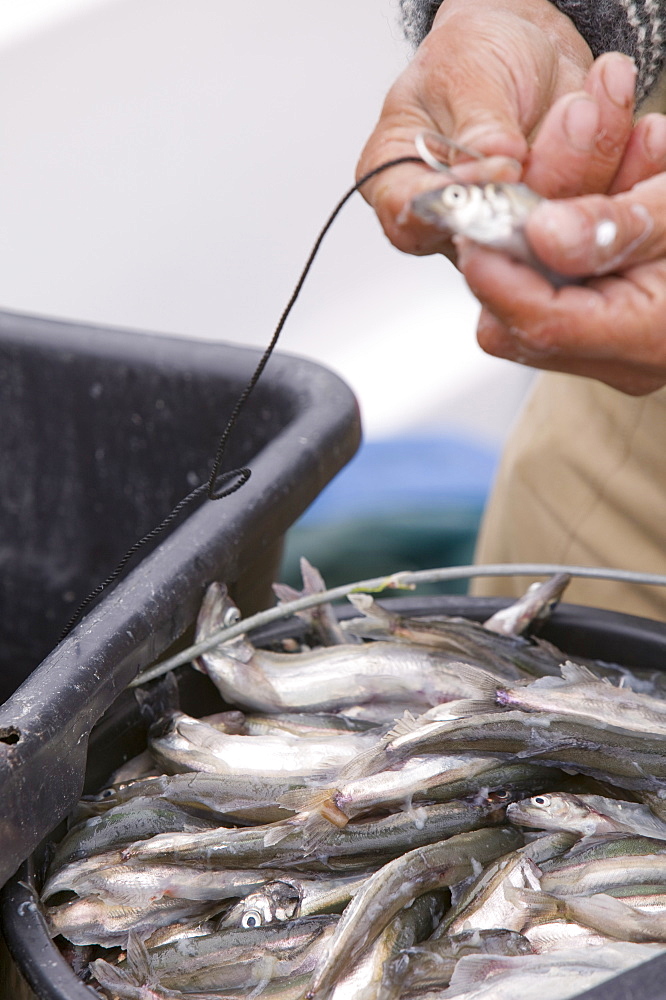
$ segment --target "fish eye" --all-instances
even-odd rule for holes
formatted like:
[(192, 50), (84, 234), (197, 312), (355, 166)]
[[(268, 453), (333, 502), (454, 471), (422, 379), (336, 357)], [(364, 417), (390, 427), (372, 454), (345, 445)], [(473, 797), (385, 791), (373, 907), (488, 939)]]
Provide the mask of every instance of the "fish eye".
[(493, 792), (488, 796), (491, 801), (496, 802), (505, 802), (511, 798), (511, 792), (507, 790), (500, 789)]
[(223, 626), (228, 627), (234, 624), (240, 620), (241, 616), (239, 609), (235, 607), (229, 607), (225, 612), (223, 616)]
[(442, 196), (444, 203), (450, 206), (453, 206), (459, 204), (467, 199), (467, 191), (462, 185), (456, 184), (451, 184), (444, 189)]
[(243, 916), (241, 920), (241, 926), (245, 929), (260, 927), (263, 922), (262, 915), (260, 911), (256, 909), (249, 909)]
[(550, 804), (551, 800), (549, 796), (545, 795), (540, 795), (532, 797), (531, 801), (535, 806), (547, 808)]

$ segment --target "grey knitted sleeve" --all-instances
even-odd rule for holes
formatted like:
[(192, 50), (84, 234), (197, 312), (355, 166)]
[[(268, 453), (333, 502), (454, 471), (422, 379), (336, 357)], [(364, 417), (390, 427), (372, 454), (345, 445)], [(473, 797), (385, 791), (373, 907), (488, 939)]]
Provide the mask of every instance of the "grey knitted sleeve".
[[(637, 91), (639, 100), (647, 94), (658, 77), (666, 56), (666, 0), (554, 0), (556, 6), (570, 18), (591, 49), (595, 57), (606, 51), (620, 51), (634, 58), (638, 69)], [(430, 29), (436, 12), (443, 0), (399, 0), (405, 35), (414, 45), (418, 45)]]

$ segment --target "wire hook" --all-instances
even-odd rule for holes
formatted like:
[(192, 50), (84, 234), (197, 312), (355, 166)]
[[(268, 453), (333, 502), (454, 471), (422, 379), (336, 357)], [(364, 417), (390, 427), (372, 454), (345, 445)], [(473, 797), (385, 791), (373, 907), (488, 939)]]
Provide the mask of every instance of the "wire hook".
[(447, 159), (452, 150), (463, 154), (477, 160), (487, 159), (484, 155), (477, 151), (456, 142), (447, 136), (428, 130), (423, 130), (417, 134), (414, 141), (416, 150), (420, 158), (435, 171), (444, 173), (453, 174), (453, 170), (445, 159), (440, 158), (430, 149), (429, 144), (446, 148), (444, 155)]

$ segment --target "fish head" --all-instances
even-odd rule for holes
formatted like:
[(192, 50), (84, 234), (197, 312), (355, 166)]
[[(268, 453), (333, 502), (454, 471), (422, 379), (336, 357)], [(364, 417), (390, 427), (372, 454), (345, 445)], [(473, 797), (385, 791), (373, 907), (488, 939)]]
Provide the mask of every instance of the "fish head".
[(577, 819), (589, 812), (577, 796), (567, 793), (555, 792), (551, 793), (540, 793), (528, 799), (513, 803), (507, 808), (507, 817), (514, 824), (542, 829), (556, 829), (564, 827), (569, 828)]
[(441, 188), (420, 194), (413, 199), (410, 205), (411, 212), (419, 218), (450, 236), (464, 236), (480, 244), (506, 251), (523, 260), (531, 259), (532, 255), (523, 234), (524, 225), (530, 213), (542, 199), (526, 185), (495, 183), (476, 184), (452, 182)]
[(223, 627), (227, 627), (239, 621), (241, 617), (240, 611), (231, 598), (226, 584), (219, 582), (213, 582), (206, 590), (197, 619), (196, 630), (196, 637), (197, 641), (204, 639), (213, 632)]
[(296, 886), (286, 881), (278, 880), (266, 884), (261, 890), (250, 894), (233, 907), (224, 919), (223, 926), (239, 926), (244, 929), (257, 928), (278, 922), (284, 922), (298, 917), (301, 903), (301, 893)]
[[(203, 600), (197, 620), (195, 637), (197, 642), (204, 641), (216, 632), (239, 621), (241, 616), (238, 608), (231, 599), (226, 584), (215, 582), (208, 587)], [(238, 665), (248, 663), (254, 654), (254, 647), (242, 635), (234, 639), (220, 644), (193, 660), (193, 666), (198, 670), (214, 678), (217, 673), (223, 676), (234, 671)]]

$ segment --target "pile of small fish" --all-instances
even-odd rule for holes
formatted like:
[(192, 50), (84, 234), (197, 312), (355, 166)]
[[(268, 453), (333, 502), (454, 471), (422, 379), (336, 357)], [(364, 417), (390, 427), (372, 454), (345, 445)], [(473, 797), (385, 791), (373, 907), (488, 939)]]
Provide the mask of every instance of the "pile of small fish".
[[(566, 1000), (666, 949), (666, 675), (568, 658), (551, 644), (522, 634), (548, 615), (568, 581), (560, 576), (529, 589), (525, 597), (482, 625), (460, 618), (398, 616), (361, 593), (350, 597), (361, 616), (341, 623), (327, 604), (307, 615), (312, 648), (263, 650), (243, 636), (218, 646), (194, 664), (209, 676), (231, 710), (201, 719), (171, 710), (151, 728), (147, 750), (115, 773), (108, 788), (83, 799), (66, 835), (55, 849), (40, 892), (47, 923), (79, 976), (106, 996), (142, 1000), (261, 997), (276, 1000), (395, 1000), (406, 997), (470, 1000)], [(198, 639), (210, 634), (236, 613), (223, 585), (210, 587), (199, 615)], [(306, 590), (324, 589), (314, 569), (303, 564)], [(281, 601), (293, 596), (286, 588), (276, 588)]]

